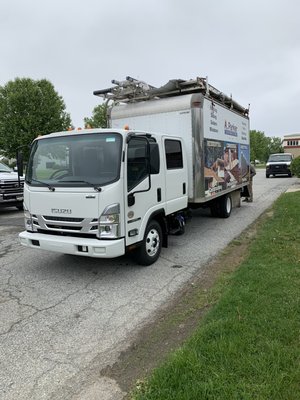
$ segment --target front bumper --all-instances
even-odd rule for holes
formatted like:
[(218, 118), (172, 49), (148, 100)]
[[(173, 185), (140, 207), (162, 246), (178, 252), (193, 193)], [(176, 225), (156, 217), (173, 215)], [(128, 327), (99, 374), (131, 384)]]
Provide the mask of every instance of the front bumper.
[(23, 194), (16, 195), (6, 194), (0, 194), (0, 207), (8, 207), (21, 204), (23, 203)]
[(125, 246), (123, 238), (114, 240), (104, 240), (80, 238), (64, 236), (47, 235), (38, 233), (32, 233), (24, 231), (19, 234), (19, 241), (23, 246), (66, 254), (76, 255), (99, 258), (111, 258), (118, 257), (125, 254)]

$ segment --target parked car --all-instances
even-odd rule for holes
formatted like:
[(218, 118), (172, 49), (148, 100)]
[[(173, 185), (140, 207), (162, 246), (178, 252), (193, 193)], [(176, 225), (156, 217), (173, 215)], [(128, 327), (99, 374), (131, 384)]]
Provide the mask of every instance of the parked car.
[(286, 175), (290, 177), (292, 176), (292, 171), (291, 173), (290, 167), (293, 157), (294, 156), (290, 153), (278, 153), (274, 154), (271, 154), (266, 164), (266, 178), (269, 178), (271, 174), (275, 177), (277, 175)]
[(9, 207), (16, 206), (19, 210), (23, 210), (23, 195), (24, 177), (18, 177), (18, 173), (5, 164), (0, 161), (0, 208), (5, 207)]

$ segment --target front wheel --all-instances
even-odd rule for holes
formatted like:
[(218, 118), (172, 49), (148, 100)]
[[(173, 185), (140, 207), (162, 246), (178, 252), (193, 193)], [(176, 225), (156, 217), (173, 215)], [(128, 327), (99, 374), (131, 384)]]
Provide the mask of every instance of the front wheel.
[(160, 225), (157, 221), (153, 220), (148, 223), (145, 233), (144, 238), (140, 247), (135, 250), (134, 258), (139, 264), (147, 266), (152, 264), (158, 260), (161, 251), (162, 245), (162, 230)]

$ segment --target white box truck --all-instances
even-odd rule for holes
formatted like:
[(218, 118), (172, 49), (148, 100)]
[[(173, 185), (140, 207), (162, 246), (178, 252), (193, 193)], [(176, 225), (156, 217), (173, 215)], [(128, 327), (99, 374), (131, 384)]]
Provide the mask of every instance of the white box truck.
[(199, 207), (210, 207), (212, 215), (225, 218), (229, 216), (234, 202), (239, 204), (241, 195), (249, 183), (249, 126), (248, 111), (207, 83), (207, 79), (199, 78), (189, 81), (175, 80), (158, 89), (129, 77), (123, 82), (113, 81), (115, 87), (93, 92), (114, 102), (109, 109), (109, 129), (91, 129), (54, 133), (40, 137), (33, 142), (24, 185), (25, 231), (19, 234), (21, 244), (33, 248), (78, 255), (103, 258), (118, 257), (130, 251), (141, 265), (149, 265), (157, 260), (163, 247), (167, 247), (169, 234), (184, 232), (187, 209)]

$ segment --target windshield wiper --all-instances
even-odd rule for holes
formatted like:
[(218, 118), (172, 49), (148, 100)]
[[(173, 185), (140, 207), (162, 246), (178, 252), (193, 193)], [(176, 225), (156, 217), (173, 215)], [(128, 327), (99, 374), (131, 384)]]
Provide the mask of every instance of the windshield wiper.
[(31, 181), (28, 180), (28, 181), (31, 185), (32, 182), (34, 182), (44, 185), (44, 186), (48, 187), (49, 190), (53, 192), (55, 191), (55, 188), (51, 185), (45, 182), (34, 179), (29, 180)]
[(93, 183), (83, 180), (62, 180), (58, 181), (58, 183), (62, 183), (60, 182), (66, 183), (64, 182), (69, 183), (84, 183), (92, 187), (95, 191), (100, 192), (102, 191), (102, 188), (99, 186), (93, 184)]

